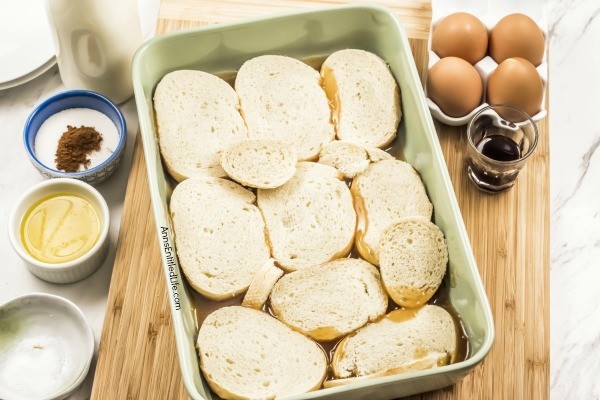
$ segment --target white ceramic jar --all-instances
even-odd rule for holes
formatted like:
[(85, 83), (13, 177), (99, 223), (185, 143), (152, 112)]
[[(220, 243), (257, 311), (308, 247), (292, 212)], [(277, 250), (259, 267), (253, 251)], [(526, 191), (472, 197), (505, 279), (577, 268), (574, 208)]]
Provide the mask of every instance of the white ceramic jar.
[(53, 36), (60, 73), (63, 82), (69, 89), (86, 89), (101, 93), (116, 103), (122, 103), (131, 97), (133, 93), (131, 73), (131, 62), (134, 53), (142, 41), (142, 36), (137, 0), (47, 0), (47, 12)]

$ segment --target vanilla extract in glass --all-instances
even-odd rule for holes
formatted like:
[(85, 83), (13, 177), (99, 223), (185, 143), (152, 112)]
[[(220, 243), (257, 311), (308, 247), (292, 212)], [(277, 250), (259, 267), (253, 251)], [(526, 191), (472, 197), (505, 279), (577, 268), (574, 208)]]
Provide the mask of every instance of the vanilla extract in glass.
[(536, 147), (538, 134), (536, 124), (523, 112), (515, 108), (506, 106), (489, 106), (477, 113), (469, 124), (467, 131), (469, 143), (467, 154), (467, 173), (470, 179), (480, 190), (491, 193), (498, 193), (508, 189), (513, 186), (518, 175), (528, 158)]
[(498, 161), (503, 161), (505, 162), (518, 160), (521, 156), (521, 152), (518, 144), (508, 137), (500, 135), (492, 135), (484, 138), (476, 145), (478, 151), (489, 158)]

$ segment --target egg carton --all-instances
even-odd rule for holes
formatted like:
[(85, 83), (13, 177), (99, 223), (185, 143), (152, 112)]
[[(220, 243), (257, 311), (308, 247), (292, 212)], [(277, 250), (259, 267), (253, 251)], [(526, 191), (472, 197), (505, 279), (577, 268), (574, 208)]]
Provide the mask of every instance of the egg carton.
[[(547, 113), (545, 106), (547, 95), (546, 91), (548, 75), (548, 25), (545, 0), (505, 0), (501, 1), (487, 0), (459, 0), (455, 1), (439, 0), (432, 0), (432, 20), (428, 43), (429, 60), (428, 71), (440, 58), (432, 49), (431, 43), (432, 33), (437, 23), (447, 16), (457, 12), (466, 12), (478, 17), (487, 28), (489, 33), (499, 20), (507, 15), (515, 13), (522, 13), (534, 20), (543, 32), (545, 39), (545, 48), (542, 63), (536, 68), (543, 81), (544, 93), (540, 112), (530, 118), (535, 122), (539, 121), (545, 117)], [(433, 116), (438, 120), (448, 125), (457, 126), (468, 124), (475, 115), (482, 109), (490, 105), (485, 101), (466, 115), (462, 117), (451, 117), (445, 114), (431, 99), (427, 98), (428, 105)], [(485, 57), (474, 65), (482, 80), (483, 86), (483, 99), (487, 99), (486, 94), (487, 79), (499, 65), (487, 54)]]

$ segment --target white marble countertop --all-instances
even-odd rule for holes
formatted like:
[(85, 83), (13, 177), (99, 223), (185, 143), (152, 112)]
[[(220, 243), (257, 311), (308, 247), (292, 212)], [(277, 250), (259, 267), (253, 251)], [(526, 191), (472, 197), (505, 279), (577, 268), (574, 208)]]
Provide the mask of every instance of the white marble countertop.
[(550, 356), (551, 376), (551, 394), (553, 399), (600, 399), (600, 273), (600, 187), (600, 120), (598, 116), (600, 104), (600, 53), (598, 49), (600, 37), (600, 1), (556, 0), (549, 4), (550, 26), (550, 111), (551, 239), (550, 307), (551, 313), (551, 352)]
[[(600, 37), (600, 4), (596, 1), (555, 0), (548, 4), (550, 39), (550, 77), (551, 221), (551, 397), (557, 399), (600, 399), (600, 311), (600, 269), (596, 265), (600, 255), (600, 163), (600, 120), (594, 117), (600, 104), (600, 52), (596, 51)], [(0, 92), (0, 121), (3, 155), (0, 159), (0, 229), (3, 239), (0, 244), (0, 304), (18, 295), (33, 292), (47, 292), (66, 297), (79, 305), (92, 325), (97, 342), (100, 337), (116, 246), (121, 213), (137, 125), (135, 106), (132, 100), (120, 106), (128, 123), (128, 147), (122, 164), (114, 176), (97, 188), (108, 201), (112, 219), (110, 230), (111, 250), (103, 266), (92, 276), (80, 282), (68, 285), (59, 285), (47, 283), (31, 275), (11, 247), (6, 232), (8, 216), (15, 201), (25, 190), (43, 179), (30, 164), (22, 144), (23, 125), (32, 108), (42, 100), (64, 89), (55, 66), (43, 75), (22, 86)], [(93, 369), (85, 383), (72, 399), (89, 398)]]

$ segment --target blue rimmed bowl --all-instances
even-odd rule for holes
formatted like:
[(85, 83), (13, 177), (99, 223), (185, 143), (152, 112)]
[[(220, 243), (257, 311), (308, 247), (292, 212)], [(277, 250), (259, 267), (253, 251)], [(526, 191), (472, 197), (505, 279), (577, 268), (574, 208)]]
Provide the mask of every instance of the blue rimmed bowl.
[[(126, 122), (120, 110), (111, 100), (95, 92), (84, 90), (69, 90), (55, 95), (47, 99), (37, 106), (29, 116), (24, 128), (24, 143), (28, 157), (36, 169), (46, 178), (73, 178), (81, 180), (93, 185), (103, 182), (117, 169), (122, 159), (126, 143)], [(119, 134), (119, 143), (111, 155), (102, 163), (86, 170), (75, 172), (66, 172), (55, 169), (42, 163), (35, 154), (35, 138), (42, 124), (51, 116), (61, 111), (73, 108), (86, 108), (98, 111), (107, 116), (115, 125)]]

